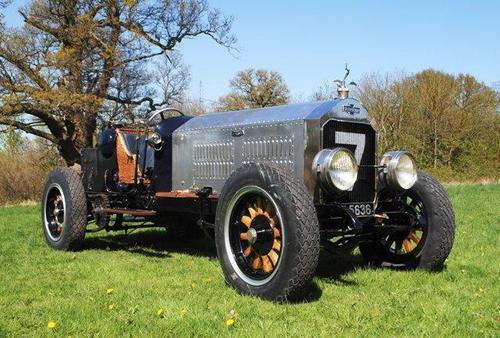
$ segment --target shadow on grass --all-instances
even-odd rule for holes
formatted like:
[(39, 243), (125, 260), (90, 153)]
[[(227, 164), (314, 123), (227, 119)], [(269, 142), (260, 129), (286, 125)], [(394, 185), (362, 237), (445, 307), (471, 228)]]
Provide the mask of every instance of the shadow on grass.
[(195, 256), (201, 256), (213, 259), (217, 257), (215, 246), (211, 241), (203, 239), (199, 240), (182, 240), (171, 237), (165, 231), (149, 230), (126, 234), (111, 234), (102, 236), (86, 238), (82, 250), (94, 249), (99, 250), (124, 251), (143, 255), (147, 257), (164, 258), (169, 258), (171, 252), (183, 253)]
[[(167, 234), (167, 232), (160, 230), (148, 230), (134, 233), (124, 234), (110, 234), (94, 236), (89, 236), (84, 242), (83, 250), (125, 251), (130, 253), (143, 255), (147, 257), (160, 258), (168, 258), (174, 252), (213, 259), (217, 259), (217, 255), (215, 245), (213, 241), (206, 239), (191, 240), (177, 239)], [(340, 285), (357, 286), (357, 282), (345, 279), (344, 276), (359, 267), (366, 266), (363, 261), (360, 255), (353, 255), (349, 253), (327, 251), (322, 249), (316, 274), (316, 277), (323, 281)], [(319, 300), (323, 292), (314, 281), (304, 288), (298, 297), (288, 300), (289, 303), (295, 304), (313, 302)]]
[(349, 252), (337, 251), (339, 252), (334, 252), (323, 250), (322, 249), (316, 273), (316, 277), (324, 281), (333, 283), (335, 284), (351, 286), (356, 286), (357, 282), (345, 279), (345, 275), (356, 270), (358, 268), (367, 266), (360, 254), (354, 255)]

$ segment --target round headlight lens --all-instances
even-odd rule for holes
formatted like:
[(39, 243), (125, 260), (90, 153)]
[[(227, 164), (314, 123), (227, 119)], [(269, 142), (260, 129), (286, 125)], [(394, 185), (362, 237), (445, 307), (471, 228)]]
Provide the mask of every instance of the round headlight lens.
[(319, 183), (326, 189), (334, 192), (350, 190), (353, 186), (357, 179), (358, 167), (355, 159), (352, 153), (348, 150), (344, 148), (336, 148), (334, 149), (323, 149), (316, 155), (313, 161), (313, 171), (318, 174)]
[(392, 151), (384, 154), (381, 163), (386, 167), (385, 172), (385, 180), (388, 186), (393, 189), (401, 189), (406, 190), (411, 188), (417, 180), (417, 167), (413, 158), (410, 154), (404, 151)]
[(403, 154), (399, 159), (397, 163), (395, 171), (396, 171), (396, 178), (400, 187), (404, 189), (408, 189), (412, 187), (415, 183), (417, 179), (417, 175), (416, 166), (414, 161), (412, 157), (407, 154)]
[(358, 172), (358, 167), (355, 160), (353, 155), (349, 151), (345, 150), (340, 150), (335, 153), (331, 159), (329, 168), (328, 173), (332, 182), (338, 190), (345, 191), (351, 189), (356, 181)]

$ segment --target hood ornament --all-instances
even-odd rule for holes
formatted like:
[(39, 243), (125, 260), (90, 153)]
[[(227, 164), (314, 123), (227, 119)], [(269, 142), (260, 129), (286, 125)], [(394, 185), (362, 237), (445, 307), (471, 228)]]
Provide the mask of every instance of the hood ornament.
[(343, 79), (344, 80), (336, 80), (333, 82), (337, 85), (337, 89), (338, 97), (341, 99), (345, 99), (349, 97), (349, 86), (357, 86), (357, 84), (356, 83), (351, 81), (350, 83), (346, 84), (346, 80), (350, 73), (350, 69), (348, 67), (346, 62), (345, 69), (345, 75)]

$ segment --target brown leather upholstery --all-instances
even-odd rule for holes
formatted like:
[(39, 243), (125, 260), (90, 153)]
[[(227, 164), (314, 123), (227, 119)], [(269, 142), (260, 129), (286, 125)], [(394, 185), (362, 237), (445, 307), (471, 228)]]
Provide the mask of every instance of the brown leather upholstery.
[[(116, 145), (118, 168), (118, 181), (121, 183), (125, 183), (129, 184), (134, 183), (136, 162), (136, 155), (131, 152), (126, 145), (124, 140), (123, 133), (120, 129), (116, 129), (117, 134)], [(140, 175), (140, 170), (137, 174)]]

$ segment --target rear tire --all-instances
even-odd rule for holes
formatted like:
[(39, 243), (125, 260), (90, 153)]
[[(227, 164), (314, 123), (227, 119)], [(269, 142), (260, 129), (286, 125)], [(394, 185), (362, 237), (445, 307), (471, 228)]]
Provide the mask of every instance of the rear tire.
[[(418, 244), (411, 250), (405, 249), (404, 253), (395, 252), (381, 241), (375, 241), (360, 244), (360, 251), (367, 262), (372, 265), (381, 266), (389, 266), (403, 268), (418, 268), (432, 271), (441, 270), (452, 248), (455, 232), (455, 220), (452, 205), (446, 192), (440, 183), (431, 176), (423, 171), (418, 170), (418, 179), (414, 186), (405, 193), (416, 201), (421, 205), (425, 226), (425, 231), (419, 240), (423, 242)], [(377, 213), (383, 213), (385, 210), (377, 210)], [(404, 244), (409, 245), (410, 241)]]
[(74, 170), (67, 168), (57, 169), (49, 173), (42, 195), (42, 208), (41, 212), (42, 228), (48, 245), (54, 249), (59, 250), (74, 250), (80, 248), (85, 236), (85, 230), (87, 223), (87, 206), (86, 197), (80, 175)]
[(313, 278), (318, 262), (320, 246), (319, 226), (315, 208), (312, 199), (302, 182), (298, 181), (287, 171), (273, 164), (262, 164), (250, 163), (241, 167), (233, 173), (224, 186), (218, 203), (215, 224), (215, 239), (218, 255), (227, 283), (241, 293), (278, 301), (291, 300), (298, 298), (304, 288)]

